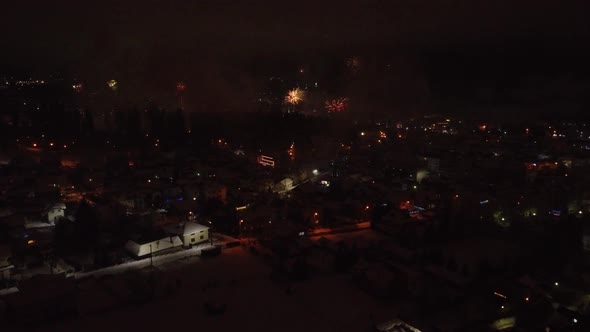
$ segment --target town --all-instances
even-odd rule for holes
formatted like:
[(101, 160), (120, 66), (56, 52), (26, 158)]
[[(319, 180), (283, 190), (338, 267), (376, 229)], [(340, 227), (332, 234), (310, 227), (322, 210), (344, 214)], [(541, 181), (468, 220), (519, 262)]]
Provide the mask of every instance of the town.
[(355, 1), (186, 1), (50, 2), (9, 2), (2, 6), (0, 72), (0, 331), (181, 331), (370, 332), (590, 332), (590, 66), (588, 3), (583, 1)]

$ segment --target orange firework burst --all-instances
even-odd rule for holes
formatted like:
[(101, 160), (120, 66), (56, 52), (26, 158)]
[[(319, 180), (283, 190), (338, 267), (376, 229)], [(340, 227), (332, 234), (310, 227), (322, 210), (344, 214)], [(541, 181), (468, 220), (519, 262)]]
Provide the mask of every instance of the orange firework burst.
[(303, 101), (305, 95), (304, 91), (298, 88), (297, 88), (290, 90), (285, 98), (285, 103), (293, 105), (296, 105)]
[(331, 113), (341, 112), (345, 110), (348, 107), (348, 103), (349, 99), (347, 98), (336, 98), (338, 99), (330, 100), (325, 102), (325, 108)]

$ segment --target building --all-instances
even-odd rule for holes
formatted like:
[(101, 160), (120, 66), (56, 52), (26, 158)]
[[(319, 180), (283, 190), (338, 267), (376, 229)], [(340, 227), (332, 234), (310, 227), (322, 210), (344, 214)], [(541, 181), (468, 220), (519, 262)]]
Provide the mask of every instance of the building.
[(169, 236), (154, 240), (141, 239), (136, 241), (129, 240), (125, 246), (126, 250), (135, 256), (140, 257), (159, 252), (168, 249), (176, 247), (182, 246), (183, 243), (178, 236)]
[(389, 321), (376, 325), (375, 330), (381, 332), (421, 332), (418, 329), (398, 319), (394, 319)]
[(187, 223), (176, 225), (167, 229), (170, 234), (174, 234), (181, 238), (183, 243), (185, 247), (189, 247), (209, 240), (209, 227), (199, 224), (195, 222), (187, 222)]
[(293, 189), (293, 180), (289, 178), (286, 178), (281, 181), (275, 186), (275, 191), (278, 192), (287, 192)]
[(205, 226), (198, 224), (194, 222), (187, 222), (183, 228), (182, 239), (185, 246), (189, 246), (203, 242), (208, 241), (209, 237), (209, 228)]
[(440, 159), (436, 157), (428, 157), (426, 158), (427, 162), (427, 166), (428, 172), (433, 174), (438, 175), (440, 172)]
[(49, 223), (50, 222), (55, 222), (60, 219), (65, 217), (66, 204), (62, 203), (57, 203), (50, 208), (47, 213)]

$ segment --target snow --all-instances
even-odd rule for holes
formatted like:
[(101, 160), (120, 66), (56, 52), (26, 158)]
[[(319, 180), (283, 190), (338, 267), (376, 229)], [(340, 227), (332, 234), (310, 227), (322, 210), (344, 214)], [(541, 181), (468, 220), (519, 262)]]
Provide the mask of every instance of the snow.
[[(263, 261), (262, 257), (251, 255), (245, 247), (225, 249), (220, 257), (206, 259), (190, 258), (172, 263), (160, 263), (155, 272), (158, 286), (171, 282), (180, 286), (174, 294), (162, 296), (140, 306), (115, 306), (96, 315), (83, 317), (51, 327), (55, 331), (84, 331), (89, 332), (115, 329), (119, 331), (130, 330), (180, 330), (241, 331), (279, 331), (286, 332), (317, 331), (368, 331), (376, 324), (396, 317), (396, 308), (387, 306), (355, 287), (347, 275), (321, 274), (303, 282), (289, 284), (273, 282), (269, 277), (271, 270)], [(210, 316), (202, 309), (206, 302), (226, 305), (227, 309), (223, 315)], [(128, 274), (112, 278), (131, 278)]]
[(208, 243), (205, 243), (191, 247), (192, 248), (169, 254), (154, 256), (152, 261), (150, 257), (139, 260), (112, 266), (97, 270), (86, 272), (78, 272), (73, 276), (78, 279), (93, 276), (97, 277), (105, 275), (122, 273), (140, 269), (150, 266), (153, 261), (153, 265), (156, 266), (192, 256), (196, 256), (200, 254), (202, 249), (210, 247), (212, 246)]

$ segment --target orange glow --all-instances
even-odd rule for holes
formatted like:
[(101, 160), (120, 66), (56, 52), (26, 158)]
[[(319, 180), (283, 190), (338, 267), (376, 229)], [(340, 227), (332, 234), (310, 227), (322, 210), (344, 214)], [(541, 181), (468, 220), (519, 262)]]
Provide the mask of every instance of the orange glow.
[(314, 212), (314, 216), (318, 217), (316, 216), (318, 216), (318, 212)]
[(487, 125), (483, 124), (479, 126), (479, 129), (482, 130), (482, 131), (487, 129)]
[(240, 223), (241, 225), (244, 221), (242, 218), (240, 221)]
[(28, 240), (27, 243), (29, 245), (31, 245), (35, 244), (35, 240)]

